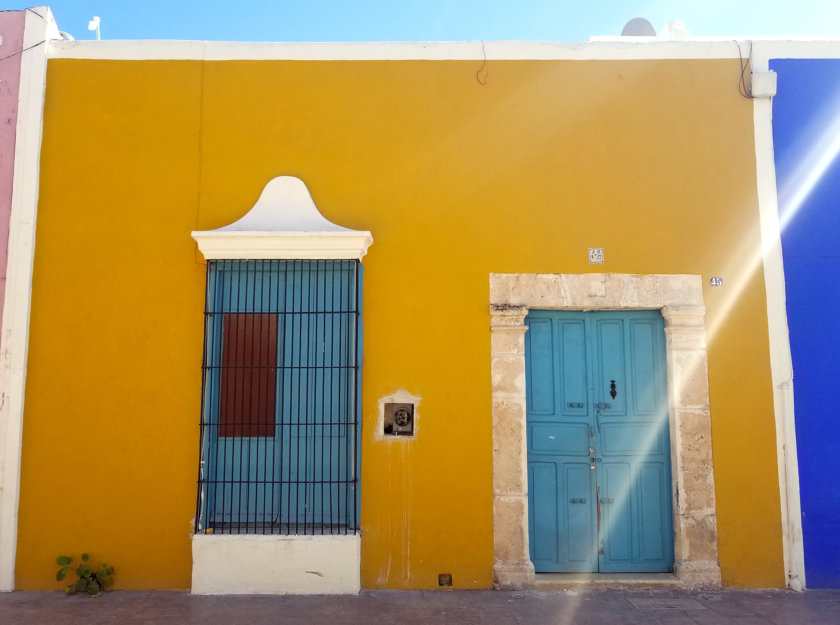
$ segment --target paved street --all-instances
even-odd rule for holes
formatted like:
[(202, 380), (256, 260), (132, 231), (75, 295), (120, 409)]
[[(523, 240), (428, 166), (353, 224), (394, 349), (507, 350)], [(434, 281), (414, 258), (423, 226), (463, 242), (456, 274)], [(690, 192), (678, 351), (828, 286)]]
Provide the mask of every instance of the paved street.
[(802, 593), (770, 590), (752, 591), (599, 590), (590, 591), (553, 590), (511, 592), (489, 591), (366, 591), (357, 596), (267, 596), (199, 597), (183, 592), (111, 592), (95, 599), (80, 595), (68, 597), (59, 592), (17, 592), (0, 594), (0, 625), (88, 625), (109, 624), (132, 625), (242, 625), (317, 624), (412, 625), (416, 624), (503, 625), (691, 625), (695, 624), (722, 625), (840, 625), (840, 591), (810, 591)]

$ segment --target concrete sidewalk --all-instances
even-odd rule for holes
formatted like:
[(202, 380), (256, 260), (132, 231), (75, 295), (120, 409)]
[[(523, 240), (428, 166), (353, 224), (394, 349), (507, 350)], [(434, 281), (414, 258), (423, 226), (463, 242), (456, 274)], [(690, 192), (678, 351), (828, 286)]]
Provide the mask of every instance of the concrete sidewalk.
[(16, 592), (0, 594), (0, 625), (90, 625), (109, 624), (132, 625), (239, 625), (319, 624), (408, 625), (420, 624), (499, 625), (691, 625), (695, 624), (724, 625), (840, 625), (840, 591), (809, 591), (802, 593), (772, 590), (748, 591), (742, 590), (688, 591), (660, 590), (603, 590), (557, 591), (365, 591), (357, 596), (255, 596), (201, 597), (182, 592), (151, 592), (119, 591), (107, 593), (96, 599), (81, 595), (69, 597), (60, 592)]

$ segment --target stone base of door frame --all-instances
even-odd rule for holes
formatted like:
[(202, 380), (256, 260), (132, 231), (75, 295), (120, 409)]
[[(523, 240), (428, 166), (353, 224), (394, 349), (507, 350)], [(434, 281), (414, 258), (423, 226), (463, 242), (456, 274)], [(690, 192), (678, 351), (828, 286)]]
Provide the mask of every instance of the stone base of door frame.
[(535, 578), (535, 571), (532, 562), (496, 562), (493, 568), (493, 574), (494, 588), (500, 590), (517, 590), (530, 588), (534, 588)]
[(536, 576), (535, 586), (536, 590), (563, 590), (572, 589), (576, 590), (605, 589), (683, 589), (684, 586), (673, 573), (543, 573)]
[(512, 563), (497, 563), (493, 570), (494, 588), (498, 590), (515, 590), (581, 587), (651, 588), (672, 587), (683, 589), (708, 588), (719, 588), (721, 584), (720, 568), (716, 562), (685, 562), (676, 564), (673, 573), (633, 573), (621, 574), (579, 573), (535, 574), (533, 566), (528, 563), (510, 562)]
[(360, 590), (360, 535), (336, 536), (213, 535), (194, 535), (192, 541), (193, 564), (191, 592), (198, 595), (271, 594), (357, 594)]
[(684, 587), (693, 588), (720, 587), (722, 584), (720, 567), (718, 562), (706, 561), (684, 561), (675, 563), (674, 571), (678, 579)]
[(674, 523), (675, 575), (683, 587), (717, 587), (721, 585), (711, 440), (711, 413), (709, 399), (704, 305), (700, 275), (639, 274), (490, 274), (490, 328), (493, 448), (494, 586), (501, 589), (533, 588), (535, 577), (529, 555), (526, 427), (525, 322), (529, 309), (564, 310), (660, 310), (665, 322), (666, 362), (668, 377)]

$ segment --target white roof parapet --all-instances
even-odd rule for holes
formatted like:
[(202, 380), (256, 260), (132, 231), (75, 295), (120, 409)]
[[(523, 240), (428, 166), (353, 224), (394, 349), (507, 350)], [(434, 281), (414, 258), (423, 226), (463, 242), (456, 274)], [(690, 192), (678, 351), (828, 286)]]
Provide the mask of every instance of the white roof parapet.
[(675, 41), (658, 38), (609, 36), (605, 37), (591, 37), (589, 42), (472, 41), (468, 42), (231, 42), (148, 40), (54, 41), (49, 48), (50, 58), (119, 60), (193, 60), (216, 61), (239, 60), (315, 60), (322, 61), (425, 60), (596, 60), (685, 59), (740, 58), (732, 37), (710, 38), (693, 37), (687, 41)]
[(204, 257), (208, 259), (361, 259), (373, 241), (370, 231), (357, 231), (337, 225), (327, 220), (316, 207), (307, 187), (299, 178), (288, 176), (279, 176), (268, 182), (254, 207), (240, 219), (224, 227), (206, 231), (195, 231), (191, 233)]

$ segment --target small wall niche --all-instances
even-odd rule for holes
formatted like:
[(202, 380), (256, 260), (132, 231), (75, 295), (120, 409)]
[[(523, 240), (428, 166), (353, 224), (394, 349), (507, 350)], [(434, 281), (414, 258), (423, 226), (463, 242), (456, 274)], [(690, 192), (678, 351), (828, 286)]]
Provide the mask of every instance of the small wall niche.
[(399, 390), (381, 397), (378, 401), (378, 415), (377, 424), (374, 435), (376, 440), (410, 440), (416, 438), (418, 434), (420, 397), (412, 394), (405, 390)]
[(388, 436), (414, 436), (414, 419), (415, 407), (413, 403), (384, 403), (383, 428), (383, 435)]

